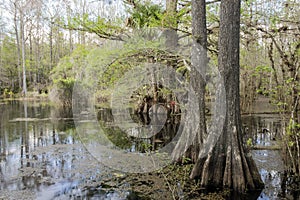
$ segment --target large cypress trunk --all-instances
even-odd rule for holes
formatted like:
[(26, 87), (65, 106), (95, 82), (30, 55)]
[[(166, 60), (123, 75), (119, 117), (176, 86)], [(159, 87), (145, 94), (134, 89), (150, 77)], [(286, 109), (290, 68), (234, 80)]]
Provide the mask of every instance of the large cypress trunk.
[(219, 42), (219, 54), (218, 56), (219, 68), (221, 75), (224, 80), (226, 97), (226, 113), (224, 127), (222, 132), (215, 146), (209, 154), (204, 157), (199, 156), (191, 174), (191, 178), (200, 178), (202, 186), (217, 188), (229, 188), (239, 192), (244, 192), (247, 190), (255, 190), (264, 187), (256, 166), (250, 154), (246, 152), (242, 142), (242, 132), (240, 111), (239, 84), (240, 67), (239, 66), (239, 48), (240, 14), (240, 0), (222, 0), (221, 3), (220, 29)]

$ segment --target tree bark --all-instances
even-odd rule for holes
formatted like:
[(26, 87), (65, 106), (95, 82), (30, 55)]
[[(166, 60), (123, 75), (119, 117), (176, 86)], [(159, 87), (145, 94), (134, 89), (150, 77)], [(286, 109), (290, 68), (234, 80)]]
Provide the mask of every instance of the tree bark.
[(202, 142), (203, 144), (203, 139), (207, 134), (207, 130), (205, 116), (205, 93), (207, 60), (207, 43), (206, 10), (206, 5), (205, 0), (192, 0), (192, 27), (193, 43), (191, 57), (192, 65), (191, 63), (190, 80), (191, 87), (194, 93), (189, 95), (195, 95), (198, 101), (198, 105), (195, 105), (195, 102), (189, 101), (187, 106), (186, 121), (182, 134), (173, 152), (172, 157), (173, 161), (179, 161), (182, 156), (190, 158), (194, 163), (198, 158), (199, 153)]
[(178, 0), (166, 0), (166, 15), (167, 13), (166, 22), (167, 22), (166, 25), (167, 29), (164, 31), (166, 36), (166, 46), (168, 50), (173, 51), (177, 48), (178, 44), (178, 35), (176, 30), (178, 26), (176, 14), (177, 12), (177, 6)]
[[(205, 0), (193, 0), (192, 3), (192, 17), (193, 15), (192, 24), (193, 45), (192, 52), (192, 57), (191, 80), (191, 84), (194, 90), (196, 90), (196, 97), (199, 101), (199, 129), (197, 135), (196, 133), (196, 138), (194, 146), (199, 146), (203, 143), (203, 139), (207, 134), (207, 130), (205, 112), (205, 91), (206, 81), (207, 59), (207, 36), (206, 13), (206, 4)], [(198, 157), (199, 147), (193, 150), (197, 152), (196, 157)]]
[(27, 95), (27, 91), (26, 74), (26, 67), (25, 50), (25, 31), (24, 16), (23, 11), (20, 11), (20, 28), (21, 40), (22, 56), (22, 62), (23, 78), (23, 86), (22, 93), (25, 97)]
[(241, 193), (247, 190), (252, 190), (261, 189), (263, 186), (258, 170), (251, 156), (247, 154), (242, 143), (242, 132), (240, 111), (239, 86), (239, 77), (240, 73), (239, 62), (239, 44), (240, 22), (240, 0), (222, 0), (221, 3), (220, 29), (219, 42), (219, 53), (218, 58), (219, 66), (219, 70), (224, 81), (226, 97), (226, 113), (224, 127), (222, 133), (213, 149), (212, 149), (206, 157), (199, 157), (194, 167), (190, 176), (192, 178), (200, 178), (201, 185), (208, 188), (229, 188)]
[(18, 10), (17, 8), (17, 4), (18, 3), (14, 2), (14, 27), (16, 38), (17, 48), (17, 52), (18, 68), (18, 84), (19, 88), (22, 88), (22, 84), (21, 71), (21, 50), (19, 31), (18, 27), (17, 14)]
[[(178, 35), (176, 30), (178, 26), (177, 19), (177, 6), (178, 0), (166, 0), (166, 16), (167, 14), (166, 21), (166, 29), (164, 30), (165, 40), (165, 45), (168, 51), (172, 53), (173, 52), (178, 48), (178, 39), (179, 41)], [(177, 63), (176, 61), (167, 61), (167, 66), (171, 68), (172, 68), (176, 67)], [(175, 102), (176, 100), (173, 96), (172, 94), (168, 94), (166, 100), (169, 103), (173, 101)], [(174, 113), (175, 111), (175, 106), (170, 108), (170, 113)], [(168, 81), (172, 79), (170, 76)]]

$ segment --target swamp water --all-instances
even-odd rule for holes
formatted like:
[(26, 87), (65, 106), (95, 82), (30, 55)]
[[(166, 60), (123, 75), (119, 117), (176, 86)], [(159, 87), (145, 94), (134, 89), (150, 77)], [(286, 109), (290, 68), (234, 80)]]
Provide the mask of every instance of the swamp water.
[[(135, 194), (130, 192), (130, 184), (110, 183), (119, 190), (106, 190), (105, 181), (112, 180), (116, 177), (121, 178), (123, 174), (118, 173), (102, 165), (89, 154), (76, 133), (71, 112), (60, 112), (46, 103), (35, 102), (8, 101), (0, 104), (0, 199), (105, 199), (135, 199)], [(263, 180), (266, 185), (258, 199), (297, 199), (300, 193), (296, 193), (284, 183), (288, 182), (291, 178), (286, 176), (280, 150), (253, 150), (252, 153)], [(280, 119), (272, 115), (253, 115), (244, 117), (243, 121), (248, 133), (247, 137), (252, 139), (253, 144), (263, 146), (274, 145), (280, 126)], [(145, 146), (136, 141), (125, 140), (123, 141), (117, 138), (125, 138), (117, 136), (114, 142), (119, 144), (129, 151), (144, 151)], [(110, 110), (99, 110), (98, 117), (102, 124), (106, 124), (110, 133), (115, 129), (109, 125), (113, 120)], [(169, 141), (172, 136), (157, 137), (154, 146), (163, 145)], [(177, 126), (164, 127), (160, 135), (170, 132), (176, 133)], [(148, 119), (142, 119), (147, 123)], [(117, 134), (123, 134), (117, 131)]]

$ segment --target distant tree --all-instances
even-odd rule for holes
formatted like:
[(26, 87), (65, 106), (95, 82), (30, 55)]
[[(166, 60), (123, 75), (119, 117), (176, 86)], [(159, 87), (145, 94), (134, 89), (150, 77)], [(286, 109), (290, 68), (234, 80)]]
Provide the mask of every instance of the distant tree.
[(27, 66), (26, 59), (26, 41), (27, 39), (30, 35), (30, 23), (32, 23), (32, 21), (35, 15), (36, 8), (38, 7), (39, 3), (39, 2), (32, 0), (16, 0), (12, 2), (14, 10), (13, 13), (14, 13), (14, 17), (15, 33), (18, 46), (18, 54), (20, 57), (20, 62), (22, 66), (22, 91), (23, 95), (27, 96), (27, 75), (26, 71), (27, 69), (26, 64)]
[(18, 76), (19, 88), (22, 88), (22, 81), (21, 70), (22, 72), (21, 65), (21, 49), (20, 36), (19, 32), (20, 32), (19, 28), (18, 15), (18, 7), (17, 2), (16, 0), (14, 1), (10, 1), (11, 5), (11, 9), (10, 11), (13, 15), (14, 28), (15, 38), (16, 36), (17, 49), (18, 71)]

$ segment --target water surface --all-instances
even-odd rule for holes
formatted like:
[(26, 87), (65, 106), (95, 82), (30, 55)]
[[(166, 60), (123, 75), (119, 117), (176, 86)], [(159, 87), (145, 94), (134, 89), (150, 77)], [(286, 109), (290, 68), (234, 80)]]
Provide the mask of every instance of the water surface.
[[(105, 190), (101, 184), (104, 180), (113, 178), (115, 172), (102, 165), (89, 154), (76, 133), (71, 110), (61, 110), (42, 102), (27, 101), (8, 101), (0, 103), (0, 192), (0, 199), (93, 199), (124, 199), (131, 194), (129, 185), (119, 185), (119, 190)], [(262, 178), (266, 185), (258, 199), (279, 199), (284, 198), (291, 199), (299, 197), (285, 183), (292, 179), (286, 175), (281, 153), (279, 150), (254, 150), (252, 153)], [(116, 145), (129, 152), (137, 151), (144, 152), (150, 147), (144, 144), (151, 144), (151, 148), (159, 148), (167, 144), (177, 132), (179, 124), (164, 126), (159, 134), (154, 137), (143, 140), (134, 140), (115, 126), (111, 110), (101, 109), (98, 113), (98, 117), (108, 134)], [(251, 115), (243, 117), (244, 126), (246, 131), (245, 141), (251, 138), (254, 145), (266, 146), (275, 144), (279, 138), (280, 126), (280, 118), (275, 115)], [(149, 118), (145, 116), (132, 116), (137, 123), (149, 124)]]

